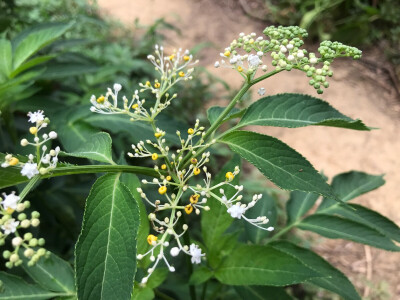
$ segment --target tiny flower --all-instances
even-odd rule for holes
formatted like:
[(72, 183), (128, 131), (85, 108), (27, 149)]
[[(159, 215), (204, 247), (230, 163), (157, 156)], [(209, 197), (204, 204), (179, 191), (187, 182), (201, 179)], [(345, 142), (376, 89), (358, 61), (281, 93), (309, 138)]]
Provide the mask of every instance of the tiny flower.
[(12, 244), (15, 248), (16, 247), (20, 246), (23, 242), (22, 238), (20, 237), (14, 237), (12, 240)]
[(227, 212), (234, 218), (242, 219), (241, 218), (244, 213), (245, 213), (246, 209), (240, 205), (234, 205), (229, 208), (228, 208)]
[(1, 228), (4, 232), (5, 235), (7, 235), (16, 231), (17, 227), (18, 226), (20, 222), (14, 220), (16, 219), (12, 218), (8, 220), (1, 226)]
[(158, 158), (158, 154), (157, 153), (153, 153), (151, 157), (153, 161), (154, 160), (157, 160)]
[(248, 57), (248, 63), (250, 68), (256, 69), (262, 62), (259, 57), (258, 55), (250, 54)]
[(38, 121), (43, 121), (45, 116), (43, 115), (44, 111), (38, 110), (38, 111), (33, 113), (31, 112), (28, 113), (29, 120), (28, 121), (28, 122), (35, 123), (40, 122)]
[(196, 165), (198, 161), (197, 160), (196, 158), (193, 158), (189, 161), (194, 165)]
[(119, 92), (122, 88), (121, 84), (115, 83), (113, 86), (115, 92)]
[(168, 167), (166, 166), (168, 165), (164, 164), (162, 166), (161, 164), (161, 169), (164, 170)]
[(35, 163), (26, 163), (21, 170), (21, 174), (28, 177), (28, 179), (30, 179), (36, 175), (40, 173), (39, 172), (37, 169), (37, 164)]
[(163, 195), (164, 194), (167, 192), (167, 187), (165, 186), (161, 186), (158, 190), (159, 194)]
[(15, 195), (15, 194), (13, 191), (12, 193), (8, 195), (2, 194), (6, 197), (5, 198), (1, 203), (3, 206), (3, 207), (5, 210), (13, 212), (17, 207), (18, 202), (20, 199), (20, 197)]
[(154, 85), (154, 87), (158, 89), (159, 87), (160, 89), (160, 85), (161, 86), (159, 82), (156, 82)]
[(219, 68), (220, 66), (220, 64), (217, 60), (214, 65), (215, 68)]
[(149, 244), (149, 245), (153, 245), (157, 240), (159, 238), (151, 234), (149, 236), (148, 234), (147, 241)]
[(190, 204), (189, 204), (185, 206), (185, 211), (187, 214), (191, 214), (193, 210), (193, 206)]
[(201, 263), (201, 257), (206, 255), (203, 253), (202, 255), (201, 250), (198, 246), (199, 245), (192, 244), (191, 243), (189, 252), (192, 257), (191, 260), (192, 264), (197, 264)]
[(198, 194), (193, 194), (195, 195), (191, 195), (189, 200), (191, 200), (189, 201), (193, 204), (199, 203), (198, 202), (200, 195)]
[(193, 135), (194, 133), (194, 129), (193, 128), (189, 128), (188, 131), (188, 132), (189, 135)]
[(37, 133), (38, 129), (38, 128), (34, 126), (35, 127), (30, 127), (29, 130), (30, 133), (34, 135), (35, 134)]
[(195, 175), (199, 175), (201, 171), (200, 169), (196, 167), (196, 168), (193, 169), (193, 174)]
[(56, 139), (57, 137), (57, 133), (55, 131), (51, 131), (49, 134), (49, 138), (52, 139)]
[(179, 256), (180, 250), (178, 247), (174, 247), (172, 248), (171, 248), (170, 252), (171, 256), (176, 257), (178, 254)]
[(228, 181), (232, 181), (234, 178), (234, 174), (231, 172), (227, 172), (225, 176)]
[(261, 96), (263, 96), (264, 95), (266, 90), (264, 89), (266, 88), (261, 88), (258, 90), (258, 94)]

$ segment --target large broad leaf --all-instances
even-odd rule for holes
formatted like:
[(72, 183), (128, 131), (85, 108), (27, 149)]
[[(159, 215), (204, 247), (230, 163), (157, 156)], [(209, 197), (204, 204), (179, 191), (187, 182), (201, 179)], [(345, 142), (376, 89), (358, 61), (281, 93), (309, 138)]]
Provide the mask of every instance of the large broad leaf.
[(29, 300), (38, 300), (51, 299), (59, 295), (58, 294), (46, 290), (37, 285), (29, 284), (25, 282), (22, 278), (2, 272), (0, 272), (0, 299), (11, 300), (20, 300), (24, 299)]
[(112, 144), (111, 138), (109, 134), (104, 132), (100, 132), (91, 136), (88, 140), (77, 149), (72, 152), (66, 153), (67, 155), (76, 157), (80, 157), (98, 161), (107, 163), (114, 164), (112, 157), (111, 148), (111, 142)]
[(87, 199), (82, 228), (76, 247), (75, 256), (76, 280), (79, 299), (129, 299), (131, 295), (136, 268), (136, 238), (139, 225), (139, 210), (136, 202), (126, 186), (119, 181), (120, 174), (108, 174), (101, 177), (95, 182)]
[(373, 246), (379, 248), (392, 251), (400, 251), (400, 247), (396, 246), (391, 239), (377, 230), (363, 224), (336, 216), (320, 214), (315, 214), (304, 219), (298, 226), (300, 229), (312, 231), (328, 238), (337, 239), (342, 239), (351, 240), (356, 242)]
[[(346, 202), (359, 196), (366, 193), (376, 189), (384, 184), (385, 182), (382, 175), (371, 175), (363, 172), (353, 171), (348, 172), (340, 174), (334, 177), (331, 185), (336, 194), (340, 197), (341, 200)], [(329, 207), (337, 204), (336, 202), (328, 198), (329, 199), (324, 199), (318, 209), (318, 212), (322, 212)]]
[(37, 283), (44, 288), (50, 291), (65, 293), (73, 295), (75, 294), (74, 272), (70, 264), (52, 253), (49, 257), (43, 258), (38, 261), (33, 267), (27, 265), (29, 260), (23, 255), (19, 255), (23, 261), (23, 267), (26, 273)]
[(22, 64), (10, 74), (10, 78), (13, 78), (22, 72), (26, 70), (34, 67), (38, 65), (46, 62), (54, 58), (56, 56), (54, 55), (41, 55), (43, 56), (38, 56), (29, 60)]
[(67, 31), (72, 25), (72, 23), (68, 24), (54, 23), (56, 24), (48, 24), (47, 26), (43, 26), (39, 29), (28, 34), (21, 40), (17, 43), (13, 43), (14, 48), (13, 65), (14, 69), (18, 68), (25, 60), (34, 54), (42, 48), (50, 43)]
[(324, 276), (319, 278), (311, 278), (309, 282), (338, 294), (345, 299), (352, 300), (361, 299), (354, 287), (345, 275), (331, 265), (321, 257), (315, 253), (307, 249), (299, 247), (288, 242), (279, 241), (281, 242), (275, 242), (271, 244), (272, 247), (288, 254), (299, 260), (312, 269)]
[(11, 42), (5, 39), (0, 39), (0, 84), (3, 80), (8, 78), (12, 70), (12, 49)]
[(307, 95), (286, 93), (288, 94), (280, 94), (263, 98), (250, 105), (243, 117), (239, 122), (238, 126), (256, 125), (285, 127), (294, 128), (312, 125), (320, 125), (345, 128), (359, 130), (371, 130), (363, 124), (361, 120), (354, 120), (342, 114), (325, 101)]
[(235, 249), (215, 272), (215, 276), (221, 283), (231, 285), (260, 285), (283, 286), (289, 285), (306, 281), (312, 278), (319, 277), (319, 274), (292, 256), (268, 246), (248, 245), (242, 245)]
[(319, 197), (319, 195), (314, 193), (308, 193), (300, 191), (294, 191), (290, 193), (289, 200), (286, 205), (286, 209), (288, 217), (287, 223), (293, 223), (298, 220), (307, 212), (313, 207), (316, 201)]
[(269, 299), (274, 300), (289, 300), (294, 299), (289, 296), (286, 292), (284, 288), (279, 287), (263, 286), (235, 286), (235, 289), (242, 299), (261, 300)]
[[(211, 106), (207, 111), (207, 116), (210, 123), (211, 124), (215, 123), (215, 122), (217, 119), (226, 108), (227, 107), (215, 106)], [(240, 110), (237, 108), (233, 108), (223, 120), (223, 122), (224, 122), (231, 119), (241, 117), (245, 112), (245, 110)]]
[(290, 190), (297, 190), (309, 192), (314, 192), (329, 198), (338, 199), (330, 187), (324, 179), (304, 157), (293, 149), (281, 141), (273, 137), (252, 132), (244, 131), (233, 131), (222, 138), (222, 142), (228, 144), (232, 150), (254, 165), (271, 181), (283, 189)]

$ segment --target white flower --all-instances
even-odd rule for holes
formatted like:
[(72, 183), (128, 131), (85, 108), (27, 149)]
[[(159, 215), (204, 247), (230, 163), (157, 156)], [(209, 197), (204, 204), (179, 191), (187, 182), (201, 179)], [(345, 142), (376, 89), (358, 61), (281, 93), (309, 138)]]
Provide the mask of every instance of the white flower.
[(28, 122), (35, 123), (39, 121), (43, 121), (45, 116), (43, 115), (44, 111), (38, 110), (38, 111), (33, 113), (31, 112), (28, 113), (28, 117), (30, 117), (28, 121)]
[(198, 246), (199, 245), (191, 244), (190, 247), (189, 252), (192, 257), (191, 260), (192, 264), (197, 264), (201, 263), (201, 257), (206, 255), (203, 253), (202, 255), (201, 250)]
[(241, 206), (237, 204), (232, 206), (226, 211), (234, 218), (242, 219), (241, 218), (244, 213), (245, 213), (246, 209), (246, 208)]
[(21, 174), (28, 177), (28, 179), (30, 179), (36, 175), (40, 173), (39, 172), (37, 169), (37, 164), (35, 163), (26, 163), (21, 170)]
[(259, 67), (258, 66), (262, 63), (262, 62), (259, 57), (258, 55), (250, 54), (248, 57), (248, 61), (249, 67), (254, 69)]
[(122, 88), (121, 84), (115, 83), (113, 86), (115, 92), (119, 92)]
[(264, 89), (266, 88), (261, 88), (258, 90), (258, 94), (261, 96), (263, 96), (264, 95), (266, 90)]
[(20, 237), (14, 237), (12, 240), (12, 244), (15, 248), (16, 247), (20, 246), (23, 242), (22, 238)]
[(215, 68), (219, 68), (220, 66), (220, 64), (217, 60), (214, 65)]
[(14, 220), (16, 219), (12, 218), (8, 220), (1, 226), (1, 228), (4, 232), (5, 235), (7, 235), (16, 231), (17, 227), (18, 226), (20, 222)]
[(314, 64), (318, 62), (317, 58), (315, 57), (310, 57), (310, 60), (309, 60), (311, 64)]
[(8, 195), (2, 194), (5, 195), (5, 199), (0, 203), (2, 204), (4, 209), (6, 210), (9, 208), (13, 210), (14, 210), (17, 208), (17, 204), (20, 199), (20, 197), (15, 195), (14, 191), (13, 193), (12, 193)]
[(170, 251), (171, 256), (175, 257), (179, 254), (180, 250), (178, 247), (173, 247)]
[(52, 139), (56, 139), (57, 137), (57, 133), (55, 131), (51, 131), (49, 134), (49, 138)]

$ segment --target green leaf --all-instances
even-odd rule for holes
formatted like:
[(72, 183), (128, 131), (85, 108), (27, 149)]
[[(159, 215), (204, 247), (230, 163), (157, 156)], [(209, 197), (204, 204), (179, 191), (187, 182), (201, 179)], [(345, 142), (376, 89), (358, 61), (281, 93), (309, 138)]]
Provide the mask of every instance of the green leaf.
[(9, 76), (12, 70), (12, 49), (11, 42), (5, 39), (0, 39), (0, 82), (3, 82), (2, 78), (9, 78)]
[[(273, 197), (266, 193), (263, 192), (261, 200), (259, 200), (253, 208), (249, 209), (246, 213), (246, 217), (251, 219), (255, 219), (260, 216), (265, 216), (269, 219), (268, 226), (274, 226), (276, 222), (277, 216), (277, 212), (275, 200), (274, 201)], [(271, 234), (269, 231), (260, 229), (253, 225), (248, 222), (244, 222), (245, 226), (246, 237), (254, 244), (260, 244), (260, 242)]]
[(26, 70), (34, 67), (38, 65), (48, 61), (54, 58), (56, 56), (54, 55), (45, 55), (41, 56), (38, 56), (22, 64), (10, 74), (10, 78), (13, 78), (22, 72)]
[(321, 257), (315, 253), (307, 249), (299, 247), (288, 242), (280, 241), (278, 242), (271, 243), (272, 247), (290, 255), (302, 262), (309, 267), (324, 276), (323, 277), (317, 278), (312, 278), (308, 281), (318, 286), (336, 293), (345, 299), (352, 300), (361, 299), (354, 287), (347, 277), (341, 272), (335, 268)]
[(152, 289), (146, 286), (147, 287), (142, 287), (138, 286), (134, 288), (133, 293), (131, 297), (131, 300), (150, 300), (154, 299), (155, 295)]
[[(209, 121), (211, 125), (213, 124), (225, 109), (227, 107), (215, 106), (211, 106), (207, 111), (207, 116)], [(237, 108), (233, 108), (223, 120), (222, 122), (228, 121), (228, 120), (241, 117), (245, 112), (245, 110), (240, 110)]]
[(230, 148), (255, 166), (270, 180), (282, 189), (291, 190), (297, 190), (309, 192), (314, 192), (329, 198), (338, 199), (330, 187), (324, 179), (304, 157), (293, 149), (281, 141), (273, 137), (252, 132), (244, 131), (233, 131), (222, 138), (222, 142), (228, 144)]
[(131, 296), (136, 268), (136, 238), (139, 225), (139, 210), (136, 202), (126, 186), (119, 181), (120, 174), (108, 174), (99, 178), (93, 186), (87, 199), (82, 228), (76, 247), (75, 254), (76, 281), (79, 299), (129, 299)]
[(64, 24), (59, 23), (55, 24), (49, 24), (36, 31), (33, 31), (24, 37), (16, 46), (14, 50), (13, 64), (13, 68), (16, 69), (27, 59), (38, 51), (45, 46), (49, 44), (68, 30), (72, 25), (72, 23)]
[(285, 253), (268, 246), (250, 245), (241, 245), (233, 251), (215, 272), (215, 276), (221, 283), (231, 285), (260, 285), (283, 286), (294, 284), (306, 281), (312, 278), (320, 276), (319, 274), (308, 267), (298, 260)]
[(190, 279), (189, 280), (189, 285), (198, 285), (203, 283), (210, 279), (213, 275), (213, 272), (208, 268), (204, 266), (202, 266), (200, 267), (195, 269), (191, 275)]
[(91, 136), (88, 140), (77, 149), (72, 152), (64, 153), (69, 156), (80, 157), (107, 163), (114, 164), (112, 157), (111, 148), (111, 142), (112, 144), (111, 138), (109, 134), (104, 132), (100, 132)]
[(300, 191), (294, 191), (290, 193), (289, 200), (286, 205), (286, 209), (288, 217), (287, 223), (289, 224), (293, 223), (298, 220), (313, 207), (316, 201), (319, 197), (319, 195), (314, 193), (308, 193)]
[[(11, 166), (10, 167), (4, 168), (0, 167), (0, 189), (11, 186), (17, 185), (17, 184), (29, 181), (29, 180), (26, 176), (22, 176), (21, 173), (21, 167)], [(2, 153), (0, 153), (0, 164), (5, 161), (5, 158), (6, 154)], [(22, 156), (17, 156), (18, 159), (23, 162), (27, 161), (27, 158), (26, 158)]]
[(284, 288), (279, 287), (263, 286), (235, 286), (235, 289), (242, 299), (261, 300), (269, 299), (278, 300), (289, 300), (294, 299), (289, 296), (286, 292)]
[(44, 73), (40, 75), (39, 79), (45, 79), (49, 78), (56, 79), (78, 76), (89, 73), (94, 73), (99, 71), (101, 67), (94, 65), (87, 64), (67, 63), (52, 63), (46, 67), (46, 69)]
[[(363, 172), (353, 171), (348, 172), (340, 174), (334, 177), (331, 185), (336, 194), (339, 196), (342, 201), (346, 202), (359, 196), (366, 193), (376, 189), (383, 185), (385, 182), (382, 175), (371, 175)], [(327, 208), (333, 205), (335, 205), (338, 203), (328, 198), (329, 199), (324, 199), (318, 209), (318, 212), (322, 212)]]
[(379, 248), (392, 251), (400, 251), (400, 247), (396, 246), (387, 236), (372, 228), (363, 224), (350, 220), (345, 219), (340, 217), (321, 214), (315, 214), (304, 219), (298, 226), (298, 228), (311, 231), (319, 234), (325, 237), (335, 239), (342, 239), (351, 240), (356, 242), (373, 246)]
[(49, 258), (42, 258), (32, 267), (27, 265), (29, 260), (21, 253), (20, 257), (24, 261), (22, 266), (26, 273), (37, 283), (42, 287), (50, 291), (66, 293), (71, 294), (75, 294), (75, 290), (74, 273), (72, 268), (70, 264), (52, 253)]
[(13, 300), (11, 299), (20, 300), (22, 299), (27, 300), (35, 300), (50, 299), (57, 296), (59, 294), (42, 289), (40, 286), (26, 283), (23, 279), (13, 275), (4, 272), (0, 272), (1, 289), (0, 290), (0, 299)]
[(342, 114), (331, 106), (330, 104), (320, 99), (312, 97), (308, 95), (296, 94), (286, 93), (288, 94), (280, 94), (263, 98), (250, 105), (243, 117), (237, 126), (259, 125), (295, 128), (313, 125), (319, 125), (337, 127), (359, 130), (371, 130), (363, 124), (361, 120), (354, 120)]

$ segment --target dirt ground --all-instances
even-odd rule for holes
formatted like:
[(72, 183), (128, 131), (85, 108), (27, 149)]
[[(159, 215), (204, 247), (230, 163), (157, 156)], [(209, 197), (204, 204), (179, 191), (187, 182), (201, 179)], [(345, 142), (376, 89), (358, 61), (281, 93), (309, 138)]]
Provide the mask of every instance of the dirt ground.
[[(400, 225), (400, 190), (397, 186), (400, 182), (400, 162), (398, 158), (400, 151), (400, 100), (391, 78), (383, 67), (387, 65), (379, 60), (384, 56), (377, 48), (365, 52), (362, 61), (356, 62), (345, 60), (334, 64), (334, 76), (330, 81), (330, 86), (321, 97), (343, 113), (353, 118), (360, 118), (369, 126), (381, 128), (370, 132), (362, 132), (325, 127), (308, 127), (295, 129), (275, 128), (256, 128), (260, 132), (278, 137), (307, 157), (317, 169), (322, 170), (329, 178), (336, 174), (354, 169), (373, 174), (385, 174), (386, 183), (383, 187), (356, 200), (393, 220)], [(219, 54), (240, 32), (261, 34), (267, 23), (248, 17), (244, 12), (242, 4), (246, 1), (228, 0), (223, 1), (201, 0), (195, 1), (175, 0), (171, 1), (161, 0), (97, 0), (104, 13), (118, 19), (128, 25), (133, 25), (135, 19), (139, 18), (141, 24), (150, 25), (158, 18), (163, 17), (181, 30), (181, 35), (169, 32), (165, 46), (172, 48), (190, 48), (201, 42), (210, 42), (214, 45), (203, 50), (200, 57), (200, 64), (236, 88), (240, 86), (242, 79), (237, 73), (223, 69), (215, 69), (213, 65)], [(363, 299), (400, 299), (400, 269), (400, 255), (345, 241), (318, 239), (315, 249), (349, 276), (356, 285)], [(296, 71), (282, 73), (260, 84), (270, 94), (285, 92), (305, 93), (317, 96), (313, 88), (308, 85), (308, 80), (303, 73)], [(259, 87), (254, 87), (253, 96)], [(390, 292), (391, 296), (385, 296), (386, 292)]]

